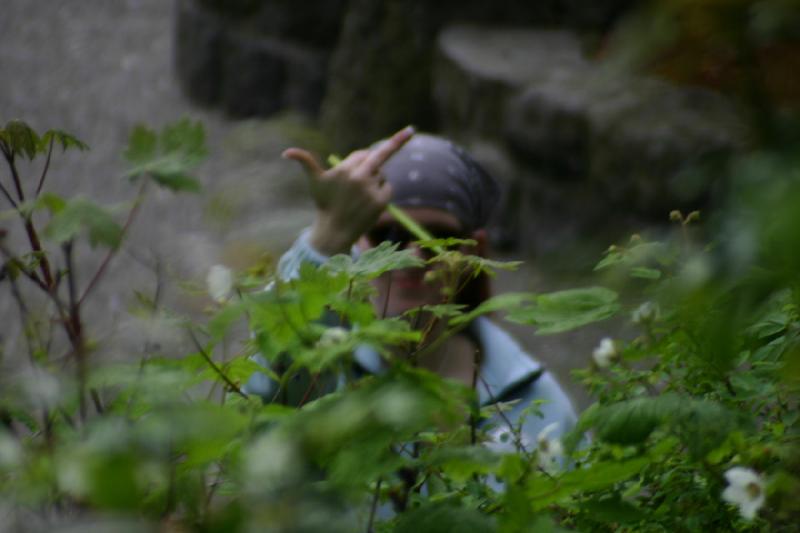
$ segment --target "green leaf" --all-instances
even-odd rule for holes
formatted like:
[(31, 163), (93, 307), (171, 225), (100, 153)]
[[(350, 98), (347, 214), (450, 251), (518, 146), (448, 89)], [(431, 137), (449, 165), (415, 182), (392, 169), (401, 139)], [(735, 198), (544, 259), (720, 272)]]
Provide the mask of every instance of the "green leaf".
[(639, 457), (632, 459), (615, 462), (604, 462), (598, 463), (588, 468), (583, 468), (570, 471), (559, 477), (536, 476), (529, 481), (527, 493), (530, 503), (536, 511), (546, 508), (550, 504), (565, 500), (579, 493), (599, 490), (607, 488), (627, 479), (638, 473), (650, 463), (650, 457)]
[(470, 322), (479, 316), (498, 311), (505, 311), (512, 315), (517, 312), (527, 309), (530, 304), (536, 300), (537, 295), (530, 293), (504, 293), (490, 298), (468, 313), (463, 314), (450, 320), (450, 325), (458, 325)]
[(38, 150), (43, 153), (48, 151), (51, 140), (54, 144), (59, 144), (65, 152), (68, 148), (76, 148), (81, 151), (89, 150), (89, 146), (72, 135), (61, 130), (52, 129), (45, 132), (39, 142)]
[(388, 271), (398, 269), (418, 267), (423, 267), (426, 263), (411, 250), (397, 250), (399, 244), (395, 243), (384, 242), (364, 252), (354, 261), (349, 255), (342, 254), (332, 257), (323, 267), (329, 271), (335, 273), (343, 273), (350, 277), (364, 277), (368, 279), (373, 279)]
[(460, 304), (438, 304), (436, 305), (425, 305), (413, 308), (405, 312), (404, 315), (412, 318), (420, 313), (424, 313), (437, 318), (442, 318), (456, 316), (467, 306)]
[(39, 137), (35, 131), (26, 123), (20, 120), (11, 120), (6, 125), (4, 129), (0, 130), (0, 137), (6, 144), (9, 149), (14, 153), (19, 153), (23, 154), (31, 161), (38, 152), (40, 142)]
[(439, 466), (447, 476), (458, 482), (465, 482), (477, 474), (487, 474), (493, 472), (500, 462), (501, 457), (484, 447), (472, 446), (465, 446), (461, 447), (451, 446), (437, 449), (422, 459), (426, 467)]
[(607, 406), (593, 406), (582, 414), (575, 431), (582, 433), (594, 427), (597, 439), (610, 443), (624, 445), (638, 444), (644, 442), (655, 429), (661, 426), (668, 426), (688, 447), (693, 456), (700, 457), (722, 443), (729, 432), (743, 423), (740, 417), (714, 402), (689, 398), (673, 393), (668, 393), (657, 397), (642, 397), (615, 403)]
[(537, 296), (534, 305), (513, 310), (507, 317), (510, 321), (538, 326), (537, 334), (551, 334), (571, 330), (595, 322), (609, 318), (615, 314), (620, 308), (617, 293), (609, 289), (601, 287), (588, 287), (554, 292)]
[(200, 184), (187, 173), (201, 163), (206, 158), (205, 134), (201, 123), (184, 118), (172, 124), (165, 126), (161, 133), (157, 134), (143, 125), (136, 126), (131, 134), (128, 146), (124, 152), (124, 157), (132, 166), (127, 173), (132, 179), (146, 173), (158, 184), (174, 191), (184, 190), (196, 192), (200, 190)]
[(655, 280), (660, 279), (662, 272), (657, 269), (642, 267), (633, 267), (630, 272), (630, 276), (636, 278)]
[(246, 313), (248, 308), (246, 303), (237, 301), (226, 305), (212, 317), (208, 324), (208, 331), (212, 338), (217, 340), (221, 339), (227, 334), (230, 327)]
[(496, 525), (492, 519), (476, 510), (464, 507), (458, 507), (446, 504), (434, 504), (423, 505), (401, 515), (393, 531), (395, 533), (435, 533), (448, 532), (471, 533), (488, 533), (496, 531)]
[(594, 520), (612, 524), (638, 522), (643, 520), (648, 516), (643, 511), (626, 502), (622, 501), (618, 496), (601, 500), (596, 499), (585, 502), (580, 505), (581, 510), (589, 515)]
[(117, 248), (121, 242), (123, 230), (114, 220), (110, 213), (103, 208), (83, 198), (76, 198), (63, 205), (59, 204), (60, 210), (53, 217), (45, 228), (43, 233), (45, 237), (57, 243), (62, 243), (74, 238), (84, 229), (88, 231), (89, 240), (92, 247), (102, 245), (111, 248)]

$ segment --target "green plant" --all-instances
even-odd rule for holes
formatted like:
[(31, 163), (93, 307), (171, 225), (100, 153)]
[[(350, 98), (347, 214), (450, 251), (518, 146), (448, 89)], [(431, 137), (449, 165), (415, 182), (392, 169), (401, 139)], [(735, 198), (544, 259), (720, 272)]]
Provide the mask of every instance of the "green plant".
[[(184, 120), (157, 133), (138, 127), (125, 153), (139, 191), (124, 225), (116, 224), (113, 214), (83, 198), (62, 198), (43, 192), (44, 179), (28, 184), (18, 175), (17, 158), (46, 155), (45, 175), (54, 146), (86, 148), (64, 132), (37, 133), (16, 121), (0, 129), (0, 142), (14, 187), (1, 190), (24, 228), (29, 249), (18, 253), (4, 236), (2, 280), (15, 300), (25, 330), (31, 373), (8, 373), (0, 390), (0, 501), (11, 528), (58, 528), (91, 522), (104, 526), (209, 531), (553, 531), (569, 527), (584, 531), (790, 530), (797, 523), (798, 455), (799, 317), (798, 310), (795, 200), (800, 189), (792, 179), (760, 180), (767, 171), (781, 177), (796, 176), (795, 158), (770, 154), (742, 158), (736, 168), (743, 170), (713, 246), (699, 247), (691, 232), (700, 215), (675, 213), (676, 238), (658, 242), (638, 238), (610, 248), (598, 265), (605, 285), (541, 294), (497, 295), (470, 312), (451, 302), (464, 278), (511, 266), (457, 253), (458, 239), (420, 241), (431, 250), (449, 299), (413, 319), (383, 318), (370, 303), (371, 280), (385, 271), (421, 263), (417, 256), (384, 243), (355, 259), (338, 255), (322, 268), (303, 266), (297, 279), (285, 280), (272, 274), (213, 272), (213, 306), (208, 320), (198, 323), (150, 306), (154, 317), (184, 328), (195, 347), (193, 353), (131, 354), (125, 362), (101, 366), (92, 360), (92, 339), (86, 338), (81, 311), (120, 245), (150, 183), (177, 190), (198, 190), (188, 172), (205, 154), (201, 127)], [(494, 428), (482, 421), (510, 407), (501, 403), (479, 409), (473, 389), (441, 378), (414, 365), (436, 320), (447, 322), (446, 335), (455, 334), (480, 314), (496, 313), (551, 335), (614, 317), (622, 322), (633, 311), (629, 333), (600, 343), (592, 366), (575, 374), (597, 398), (572, 433), (559, 440), (546, 428), (532, 446), (521, 443), (519, 426), (508, 428), (516, 452), (498, 453), (486, 445)], [(100, 268), (81, 291), (72, 268), (75, 240), (85, 237), (106, 252)], [(359, 378), (351, 374), (353, 349), (369, 343), (383, 353), (390, 369), (382, 375)], [(242, 384), (256, 372), (268, 374), (276, 384), (273, 401), (265, 403), (242, 392)], [(230, 353), (230, 337), (243, 320), (253, 333)], [(41, 317), (31, 306), (31, 288), (50, 302)], [(252, 360), (257, 353), (272, 364), (265, 369)], [(41, 232), (35, 222), (44, 214), (49, 218)]]

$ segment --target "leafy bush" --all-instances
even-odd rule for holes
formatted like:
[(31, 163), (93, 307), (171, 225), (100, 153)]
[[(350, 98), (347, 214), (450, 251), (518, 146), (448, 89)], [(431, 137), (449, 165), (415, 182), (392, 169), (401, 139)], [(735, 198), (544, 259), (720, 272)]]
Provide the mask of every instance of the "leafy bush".
[[(420, 260), (385, 243), (354, 260), (340, 255), (321, 268), (303, 267), (297, 280), (215, 269), (210, 277), (214, 304), (208, 320), (200, 324), (153, 309), (154, 320), (165, 316), (185, 329), (195, 348), (193, 354), (152, 353), (112, 365), (96, 365), (81, 312), (120, 246), (150, 183), (175, 190), (198, 190), (189, 172), (205, 155), (202, 127), (184, 120), (157, 133), (141, 126), (134, 131), (125, 153), (138, 194), (125, 224), (86, 198), (62, 198), (42, 191), (54, 147), (85, 149), (85, 145), (65, 132), (50, 131), (41, 136), (19, 121), (0, 129), (0, 143), (13, 187), (1, 190), (25, 228), (29, 249), (15, 252), (4, 237), (2, 278), (17, 305), (28, 348), (28, 367), (3, 376), (0, 398), (0, 507), (11, 529), (57, 529), (90, 524), (105, 528), (223, 531), (556, 531), (564, 528), (591, 531), (707, 531), (792, 530), (798, 521), (798, 388), (800, 384), (798, 286), (796, 160), (771, 153), (741, 159), (737, 168), (749, 168), (735, 184), (747, 194), (733, 194), (730, 208), (713, 225), (721, 230), (713, 245), (702, 247), (691, 239), (698, 215), (674, 213), (677, 239), (654, 243), (635, 236), (628, 244), (611, 247), (597, 266), (605, 285), (550, 293), (498, 295), (470, 312), (450, 303), (427, 309), (436, 320), (447, 320), (450, 335), (481, 314), (498, 313), (550, 335), (614, 317), (629, 324), (627, 334), (600, 342), (591, 366), (574, 373), (598, 400), (581, 417), (577, 429), (559, 441), (546, 429), (530, 450), (519, 443), (519, 427), (509, 428), (517, 452), (498, 453), (490, 444), (492, 427), (479, 423), (503, 405), (479, 410), (474, 391), (414, 366), (414, 358), (391, 358), (392, 350), (423, 351), (428, 324), (378, 316), (369, 301), (371, 278)], [(453, 240), (422, 243), (438, 253), (430, 260), (447, 265), (450, 281), (509, 266), (452, 251)], [(85, 287), (78, 287), (73, 255), (75, 241), (84, 238), (105, 251), (105, 259)], [(362, 378), (351, 375), (353, 348), (369, 343), (387, 356), (388, 373)], [(253, 372), (267, 373), (277, 385), (273, 401), (265, 404), (241, 390)], [(16, 162), (41, 155), (47, 159), (40, 180), (28, 183), (20, 176)], [(253, 333), (226, 359), (222, 347), (243, 320)], [(31, 288), (44, 294), (50, 304), (41, 315), (28, 306)], [(251, 359), (259, 353), (272, 364), (264, 369)], [(40, 232), (36, 223), (41, 214), (50, 217)], [(767, 171), (788, 179), (760, 180)]]

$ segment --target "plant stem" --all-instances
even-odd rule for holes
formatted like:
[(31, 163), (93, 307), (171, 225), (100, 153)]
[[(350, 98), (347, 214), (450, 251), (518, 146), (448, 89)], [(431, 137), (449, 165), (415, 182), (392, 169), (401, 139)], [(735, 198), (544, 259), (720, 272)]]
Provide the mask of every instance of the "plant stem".
[(78, 301), (79, 304), (82, 303), (89, 294), (95, 287), (104, 274), (112, 259), (116, 254), (121, 246), (122, 240), (128, 232), (130, 227), (139, 211), (144, 198), (148, 181), (143, 179), (133, 205), (123, 226), (120, 238), (120, 243), (117, 247), (110, 249), (100, 266), (92, 278)]
[(49, 145), (45, 164), (41, 175), (35, 191), (35, 196), (38, 197), (42, 189), (50, 165), (54, 142), (55, 137), (51, 137)]
[(86, 399), (86, 391), (88, 367), (86, 357), (80, 313), (80, 303), (77, 299), (77, 294), (73, 255), (73, 241), (69, 240), (62, 246), (66, 262), (69, 304), (68, 313), (68, 321), (65, 325), (73, 347), (73, 352), (76, 358), (80, 416), (81, 422), (85, 422), (87, 414)]
[(247, 400), (248, 396), (242, 392), (240, 388), (227, 377), (224, 373), (214, 362), (199, 342), (194, 333), (190, 328), (186, 328), (190, 337), (198, 351), (215, 372), (228, 386), (231, 390), (241, 396), (243, 398)]
[(21, 182), (18, 170), (15, 163), (15, 154), (12, 150), (11, 152), (4, 152), (5, 157), (10, 168), (14, 185), (16, 190), (18, 199), (20, 202), (24, 202), (25, 198), (23, 190), (21, 186)]
[(374, 530), (373, 527), (377, 506), (379, 499), (381, 485), (382, 481), (382, 477), (379, 477), (376, 484), (371, 505), (370, 514), (366, 530), (367, 533), (373, 533)]

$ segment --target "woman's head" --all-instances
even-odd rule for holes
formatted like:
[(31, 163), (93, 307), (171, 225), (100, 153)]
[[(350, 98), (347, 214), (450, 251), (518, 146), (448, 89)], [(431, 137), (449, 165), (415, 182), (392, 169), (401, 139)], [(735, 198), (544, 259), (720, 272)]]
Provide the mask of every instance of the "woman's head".
[[(494, 179), (461, 148), (450, 141), (433, 135), (417, 134), (382, 166), (382, 173), (392, 188), (392, 201), (436, 237), (456, 237), (474, 239), (478, 245), (462, 251), (483, 256), (486, 251), (486, 233), (484, 229), (499, 196), (499, 189)], [(425, 269), (407, 269), (391, 272), (375, 282), (378, 292), (376, 303), (381, 314), (384, 309), (387, 316), (394, 316), (415, 307), (440, 303), (442, 286), (424, 282)], [(412, 239), (389, 212), (384, 212), (371, 230), (358, 243), (363, 248), (374, 246), (384, 240), (407, 244)], [(457, 302), (473, 307), (489, 296), (488, 279), (483, 275), (468, 284), (456, 298)]]
[(382, 172), (392, 188), (392, 203), (402, 207), (419, 207), (436, 208), (452, 214), (460, 221), (463, 231), (468, 233), (485, 227), (499, 196), (499, 189), (496, 182), (465, 150), (446, 139), (428, 134), (416, 134), (382, 166)]

